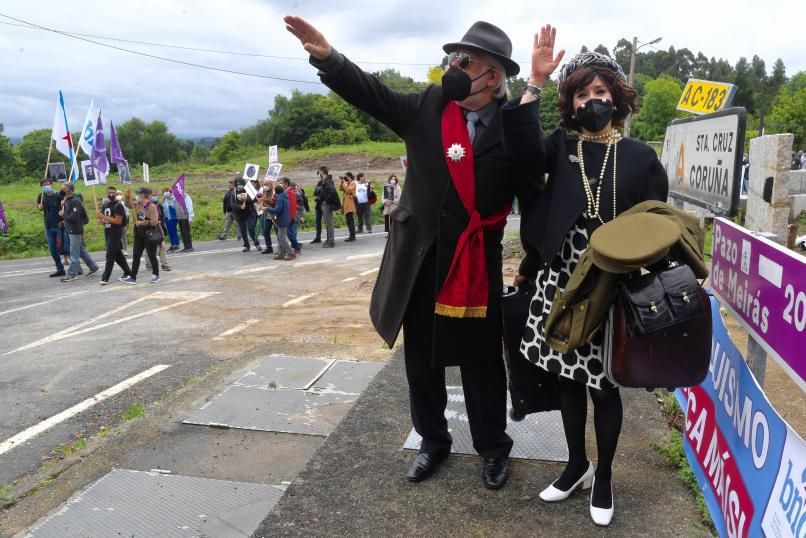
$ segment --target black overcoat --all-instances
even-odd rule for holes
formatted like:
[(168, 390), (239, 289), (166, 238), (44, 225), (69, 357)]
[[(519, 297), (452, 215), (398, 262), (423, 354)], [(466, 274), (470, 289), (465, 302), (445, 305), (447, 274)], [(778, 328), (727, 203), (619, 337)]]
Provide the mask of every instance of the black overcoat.
[[(395, 92), (342, 56), (337, 63), (329, 59), (327, 71), (319, 73), (323, 83), (351, 104), (364, 111), (389, 127), (405, 141), (408, 164), (405, 183), (399, 205), (391, 215), (392, 227), (371, 299), (370, 317), (378, 333), (391, 347), (397, 339), (412, 294), (423, 293), (414, 286), (426, 256), (436, 256), (435, 286), (438, 290), (448, 274), (458, 240), (468, 223), (469, 218), (452, 183), (446, 162), (441, 131), (442, 112), (446, 103), (440, 86), (430, 85), (419, 93)], [(501, 335), (502, 247), (503, 232), (485, 232), (485, 248), (489, 287), (488, 314), (486, 318), (457, 319), (434, 316), (433, 366), (483, 364), (501, 360), (502, 339)], [(482, 219), (510, 205), (517, 194), (520, 207), (529, 207), (527, 200), (536, 182), (530, 177), (534, 169), (524, 171), (504, 148), (501, 137), (502, 119), (499, 107), (489, 124), (485, 126), (473, 144), (475, 163), (476, 207)], [(519, 122), (526, 129), (535, 128), (527, 122)], [(522, 106), (508, 112), (520, 115)], [(311, 61), (318, 68), (324, 64)]]

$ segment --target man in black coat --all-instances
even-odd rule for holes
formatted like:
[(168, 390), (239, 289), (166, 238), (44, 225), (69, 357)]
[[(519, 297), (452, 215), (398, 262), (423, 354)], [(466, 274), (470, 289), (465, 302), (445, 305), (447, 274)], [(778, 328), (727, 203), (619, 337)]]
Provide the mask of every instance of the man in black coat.
[[(406, 141), (408, 161), (406, 184), (398, 208), (391, 214), (392, 228), (371, 300), (370, 313), (375, 328), (391, 348), (403, 326), (405, 338), (404, 348), (413, 425), (424, 441), (406, 476), (413, 481), (424, 480), (448, 456), (452, 441), (444, 414), (446, 403), (445, 366), (460, 366), (465, 399), (474, 447), (484, 460), (482, 476), (486, 488), (501, 488), (508, 478), (508, 457), (513, 442), (506, 433), (506, 377), (502, 354), (501, 292), (503, 287), (501, 249), (505, 221), (514, 195), (524, 196), (529, 192), (525, 173), (507, 153), (501, 142), (501, 110), (506, 92), (506, 76), (514, 76), (520, 68), (511, 58), (511, 40), (498, 28), (482, 21), (474, 24), (460, 42), (445, 44), (450, 66), (441, 86), (431, 85), (419, 93), (405, 94), (396, 92), (360, 69), (332, 47), (319, 31), (300, 17), (285, 17), (287, 29), (301, 41), (324, 84), (347, 101), (385, 124)], [(455, 298), (482, 290), (481, 302), (465, 303)], [(462, 264), (465, 249), (474, 253)], [(442, 304), (443, 297), (453, 296), (454, 302)]]

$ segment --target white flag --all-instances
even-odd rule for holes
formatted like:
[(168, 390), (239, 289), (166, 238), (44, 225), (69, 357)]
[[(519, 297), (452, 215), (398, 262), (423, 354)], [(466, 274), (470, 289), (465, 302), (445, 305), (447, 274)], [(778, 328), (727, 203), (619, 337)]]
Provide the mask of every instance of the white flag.
[(79, 138), (79, 147), (85, 152), (87, 156), (91, 155), (92, 150), (95, 138), (95, 123), (94, 118), (97, 117), (98, 113), (94, 106), (94, 101), (92, 99), (83, 125), (82, 126), (81, 135)]

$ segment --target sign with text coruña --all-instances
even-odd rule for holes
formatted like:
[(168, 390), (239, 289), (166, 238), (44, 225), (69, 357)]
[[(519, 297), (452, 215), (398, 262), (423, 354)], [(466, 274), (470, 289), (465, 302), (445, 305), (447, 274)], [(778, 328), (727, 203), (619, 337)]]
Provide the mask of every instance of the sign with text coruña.
[(696, 114), (706, 114), (722, 110), (730, 106), (735, 95), (737, 89), (735, 85), (727, 83), (718, 82), (695, 79), (689, 79), (678, 103), (677, 108), (679, 110)]
[(674, 391), (685, 414), (684, 449), (719, 535), (738, 538), (764, 536), (778, 538), (803, 537), (806, 530), (806, 510), (804, 506), (804, 482), (806, 478), (806, 443), (778, 414), (767, 399), (726, 330), (719, 311), (719, 303), (712, 298), (713, 337), (709, 374), (701, 385)]
[(711, 285), (714, 293), (723, 305), (730, 310), (743, 325), (790, 376), (801, 389), (806, 390), (806, 258), (762, 237), (753, 234), (747, 230), (725, 219), (716, 218), (713, 227)]
[(672, 121), (667, 128), (660, 160), (666, 170), (669, 182), (669, 196), (706, 208), (716, 215), (732, 216), (736, 213), (739, 203), (742, 158), (746, 125), (746, 110), (738, 107), (702, 116)]

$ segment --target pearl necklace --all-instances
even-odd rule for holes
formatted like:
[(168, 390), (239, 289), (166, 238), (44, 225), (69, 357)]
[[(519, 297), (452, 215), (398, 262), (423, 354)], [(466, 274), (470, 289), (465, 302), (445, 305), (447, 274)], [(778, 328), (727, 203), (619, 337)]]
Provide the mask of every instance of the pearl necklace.
[[(598, 135), (586, 135), (580, 134), (579, 141), (577, 147), (577, 155), (587, 202), (586, 207), (586, 217), (590, 219), (597, 219), (604, 225), (604, 221), (600, 213), (600, 204), (602, 187), (604, 180), (604, 176), (611, 151), (613, 152), (613, 218), (617, 215), (616, 200), (616, 181), (617, 143), (621, 138), (621, 134), (612, 128), (609, 132)], [(605, 155), (600, 173), (595, 198), (585, 169), (584, 156), (582, 145), (583, 141), (587, 142), (607, 139), (607, 146)]]

